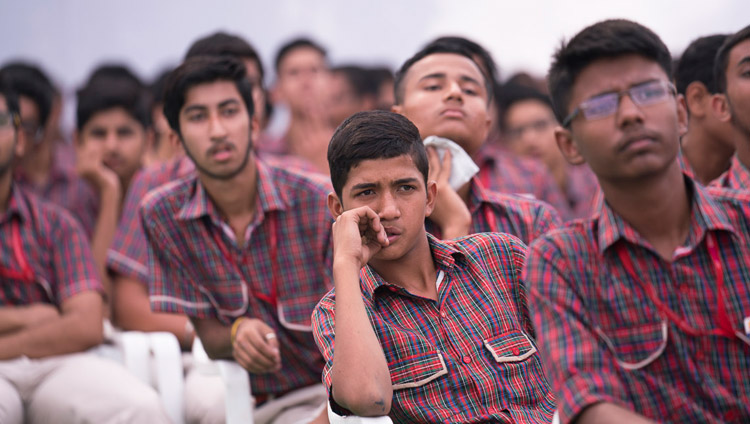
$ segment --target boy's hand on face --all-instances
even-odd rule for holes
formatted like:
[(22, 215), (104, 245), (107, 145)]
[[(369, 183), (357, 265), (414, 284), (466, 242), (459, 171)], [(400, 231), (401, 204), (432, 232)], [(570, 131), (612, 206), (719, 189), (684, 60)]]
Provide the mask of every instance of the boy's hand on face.
[(332, 227), (334, 254), (334, 262), (343, 261), (350, 261), (358, 266), (358, 269), (364, 266), (380, 249), (389, 245), (388, 238), (377, 214), (370, 207), (365, 206), (346, 211), (338, 216)]
[(104, 165), (103, 160), (104, 154), (104, 150), (100, 143), (90, 142), (80, 142), (76, 144), (76, 171), (78, 175), (88, 181), (96, 187), (100, 189), (112, 187), (120, 183), (117, 174), (112, 170)]
[(451, 174), (451, 163), (452, 157), (450, 151), (445, 151), (442, 161), (435, 147), (427, 147), (427, 152), (429, 163), (429, 172), (428, 179), (437, 182), (437, 194), (434, 209), (429, 218), (440, 227), (444, 239), (456, 238), (468, 234), (471, 223), (471, 215), (466, 205), (459, 195), (449, 184), (449, 178)]
[(281, 360), (278, 340), (273, 329), (262, 321), (253, 318), (249, 318), (242, 321), (239, 325), (233, 346), (232, 354), (234, 358), (242, 367), (255, 374), (265, 374), (279, 371), (281, 368)]

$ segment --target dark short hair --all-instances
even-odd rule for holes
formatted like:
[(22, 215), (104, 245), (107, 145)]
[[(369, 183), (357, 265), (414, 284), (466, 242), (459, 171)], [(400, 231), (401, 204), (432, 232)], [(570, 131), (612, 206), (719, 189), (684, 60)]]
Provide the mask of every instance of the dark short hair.
[(549, 96), (532, 87), (519, 84), (506, 84), (501, 87), (497, 101), (499, 107), (498, 114), (498, 122), (503, 130), (507, 127), (506, 122), (507, 114), (511, 107), (518, 103), (531, 100), (539, 102), (543, 104), (553, 111), (553, 106)]
[(185, 55), (185, 59), (198, 56), (228, 56), (240, 59), (247, 59), (256, 63), (258, 67), (261, 85), (264, 77), (264, 70), (262, 62), (259, 55), (254, 47), (244, 39), (239, 36), (220, 31), (196, 40), (190, 47)]
[(433, 42), (424, 47), (410, 58), (405, 61), (395, 76), (394, 85), (394, 99), (396, 104), (402, 104), (404, 100), (405, 90), (405, 78), (408, 72), (413, 65), (428, 56), (445, 53), (450, 54), (454, 54), (466, 57), (476, 65), (484, 79), (485, 87), (487, 94), (488, 107), (493, 96), (493, 83), (490, 77), (483, 71), (481, 66), (476, 61), (472, 52), (468, 50), (458, 43), (441, 43)]
[(729, 63), (729, 56), (732, 49), (738, 44), (750, 38), (750, 24), (739, 31), (728, 36), (717, 52), (714, 62), (714, 76), (716, 80), (718, 92), (726, 93), (727, 81), (726, 73)]
[(668, 49), (661, 40), (654, 32), (642, 25), (628, 20), (617, 19), (602, 21), (585, 28), (568, 42), (563, 44), (554, 55), (553, 62), (548, 75), (548, 83), (556, 115), (559, 122), (563, 122), (568, 113), (569, 102), (572, 88), (579, 74), (589, 65), (596, 60), (608, 58), (614, 58), (629, 54), (636, 54), (656, 62), (664, 71), (667, 77), (671, 79), (671, 67), (672, 60)]
[(484, 47), (472, 40), (458, 36), (443, 36), (434, 40), (429, 44), (453, 44), (462, 48), (470, 52), (474, 60), (479, 59), (477, 63), (482, 70), (486, 73), (486, 77), (490, 78), (492, 84), (493, 92), (495, 92), (495, 87), (499, 78), (499, 73), (498, 68), (492, 56)]
[(115, 108), (122, 108), (145, 129), (151, 127), (150, 97), (144, 88), (128, 78), (116, 78), (104, 76), (100, 76), (82, 89), (77, 92), (77, 105), (76, 124), (79, 131), (98, 113)]
[(125, 80), (129, 83), (142, 88), (145, 86), (142, 81), (131, 68), (124, 64), (116, 63), (106, 63), (98, 66), (89, 77), (86, 85), (91, 85), (100, 79), (113, 80)]
[(227, 81), (234, 82), (241, 97), (245, 103), (248, 113), (252, 117), (254, 113), (254, 106), (252, 98), (252, 86), (246, 77), (246, 69), (242, 62), (235, 58), (224, 56), (197, 56), (188, 59), (181, 65), (171, 72), (166, 82), (164, 94), (164, 114), (170, 126), (177, 134), (181, 135), (179, 124), (179, 114), (185, 102), (185, 98), (188, 90), (197, 85), (219, 81)]
[(341, 66), (331, 69), (332, 74), (341, 74), (346, 79), (355, 95), (358, 98), (362, 98), (368, 96), (377, 96), (379, 87), (379, 80), (373, 79), (373, 73), (369, 70), (360, 66), (352, 65), (348, 65), (344, 66)]
[(677, 92), (684, 95), (686, 92), (687, 86), (696, 81), (702, 83), (710, 93), (717, 93), (717, 85), (714, 76), (714, 60), (719, 49), (728, 35), (721, 34), (701, 37), (693, 41), (685, 50), (677, 62), (674, 71), (674, 75), (675, 85)]
[(429, 166), (423, 142), (418, 130), (414, 124), (402, 115), (386, 111), (367, 111), (356, 113), (347, 119), (338, 127), (333, 135), (329, 145), (327, 155), (333, 188), (341, 200), (342, 190), (347, 181), (350, 170), (363, 161), (377, 159), (387, 159), (405, 155), (409, 155), (424, 178), (425, 186), (427, 182)]
[(302, 48), (309, 48), (317, 51), (323, 58), (327, 58), (327, 51), (320, 45), (308, 38), (302, 37), (291, 40), (284, 44), (279, 50), (275, 58), (274, 64), (276, 73), (278, 74), (281, 64), (285, 57), (293, 51)]
[(46, 127), (50, 116), (56, 91), (51, 81), (41, 68), (35, 65), (24, 62), (14, 62), (5, 65), (0, 71), (7, 83), (17, 96), (24, 96), (30, 98), (38, 108), (40, 121), (39, 123), (42, 128)]
[(173, 70), (175, 68), (169, 68), (164, 70), (159, 74), (157, 76), (149, 86), (148, 89), (151, 95), (152, 107), (153, 107), (164, 102), (164, 92), (167, 79), (169, 75)]
[[(5, 100), (6, 105), (8, 112), (20, 118), (20, 108), (17, 94), (13, 89), (6, 78), (0, 77), (0, 95), (2, 95)], [(18, 125), (20, 121), (18, 119), (14, 119), (14, 127)]]

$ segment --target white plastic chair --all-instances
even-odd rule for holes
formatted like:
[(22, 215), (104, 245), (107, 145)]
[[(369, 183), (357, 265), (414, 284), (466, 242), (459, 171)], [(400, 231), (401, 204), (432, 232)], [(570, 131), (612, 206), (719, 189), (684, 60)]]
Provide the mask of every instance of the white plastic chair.
[(328, 402), (327, 407), (328, 417), (330, 424), (385, 424), (392, 423), (392, 421), (388, 416), (374, 417), (346, 416), (339, 415), (333, 411), (331, 407), (330, 402)]
[(199, 338), (196, 337), (192, 347), (192, 351), (196, 367), (200, 367), (201, 372), (210, 373), (219, 373), (225, 386), (225, 412), (226, 424), (253, 424), (253, 400), (251, 396), (251, 390), (248, 372), (233, 360), (211, 360), (208, 356)]

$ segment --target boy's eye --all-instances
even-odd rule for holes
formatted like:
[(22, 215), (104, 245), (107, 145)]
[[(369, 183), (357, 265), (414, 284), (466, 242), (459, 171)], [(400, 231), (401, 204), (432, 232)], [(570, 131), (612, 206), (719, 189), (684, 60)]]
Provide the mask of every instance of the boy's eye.
[(412, 185), (410, 185), (406, 184), (408, 185), (403, 185), (398, 188), (402, 191), (411, 191), (416, 190), (416, 187)]
[(427, 91), (436, 91), (440, 89), (441, 88), (440, 85), (434, 84), (430, 85), (426, 85), (424, 89)]
[(199, 112), (197, 113), (189, 114), (187, 118), (189, 122), (190, 121), (193, 122), (197, 122), (201, 120), (205, 119), (205, 113)]
[(367, 189), (357, 193), (355, 197), (359, 197), (366, 196), (374, 194), (374, 191), (371, 189)]
[(222, 110), (222, 114), (225, 116), (232, 116), (238, 113), (239, 109), (235, 107), (231, 107), (233, 108), (226, 108)]

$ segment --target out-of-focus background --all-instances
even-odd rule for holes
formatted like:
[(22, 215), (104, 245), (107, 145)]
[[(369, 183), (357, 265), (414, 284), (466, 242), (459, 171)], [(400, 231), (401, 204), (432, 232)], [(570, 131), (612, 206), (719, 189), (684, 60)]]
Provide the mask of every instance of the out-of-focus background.
[[(670, 0), (666, 1), (634, 0), (619, 2), (596, 0), (569, 1), (537, 0), (516, 1), (486, 0), (385, 0), (371, 2), (344, 0), (277, 0), (269, 1), (247, 0), (129, 0), (125, 1), (97, 0), (30, 0), (26, 1), (4, 1), (0, 9), (0, 64), (20, 57), (37, 63), (49, 72), (68, 100), (96, 65), (106, 61), (126, 62), (147, 82), (164, 68), (180, 61), (190, 43), (198, 37), (222, 29), (245, 37), (258, 49), (267, 69), (267, 83), (273, 82), (272, 60), (279, 46), (295, 36), (310, 36), (328, 49), (332, 64), (357, 63), (368, 65), (386, 65), (394, 69), (426, 42), (439, 35), (461, 35), (475, 40), (491, 51), (500, 67), (501, 79), (517, 71), (526, 71), (537, 76), (545, 75), (551, 55), (562, 39), (601, 19), (619, 17), (635, 20), (649, 27), (661, 36), (674, 55), (678, 55), (694, 38), (715, 33), (736, 31), (748, 23), (750, 4), (747, 0)], [(64, 127), (70, 127), (72, 108), (65, 108)]]

